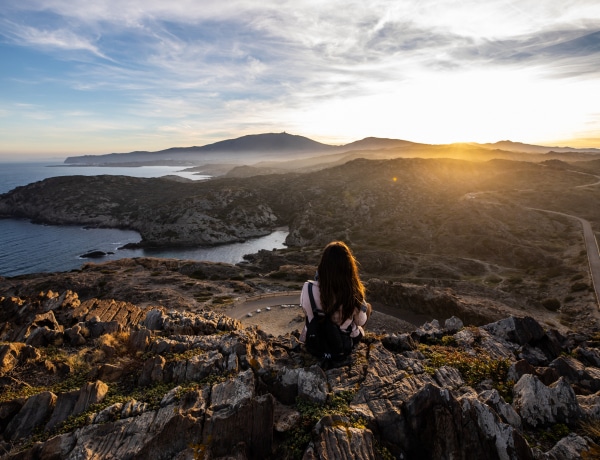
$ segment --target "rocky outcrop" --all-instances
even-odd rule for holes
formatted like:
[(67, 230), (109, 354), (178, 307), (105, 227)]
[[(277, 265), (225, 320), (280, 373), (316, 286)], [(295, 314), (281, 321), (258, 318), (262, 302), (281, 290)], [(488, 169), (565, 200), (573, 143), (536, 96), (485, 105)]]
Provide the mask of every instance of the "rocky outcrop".
[[(306, 354), (294, 333), (274, 338), (255, 328), (242, 329), (239, 322), (210, 310), (192, 313), (101, 299), (79, 300), (75, 293), (13, 298), (5, 305), (18, 307), (9, 326), (1, 325), (6, 337), (26, 339), (39, 329), (63, 335), (63, 344), (10, 342), (2, 345), (3, 366), (0, 417), (3, 458), (24, 459), (162, 458), (166, 459), (209, 458), (310, 458), (537, 459), (590, 458), (600, 450), (597, 435), (584, 429), (584, 423), (599, 424), (597, 377), (598, 342), (581, 334), (562, 335), (527, 317), (509, 317), (481, 327), (466, 326), (456, 317), (445, 322), (431, 321), (409, 333), (369, 335), (354, 350), (351, 361), (339, 367), (325, 366)], [(560, 433), (550, 440), (547, 432)]]
[[(271, 207), (251, 188), (238, 187), (232, 184), (215, 190), (209, 183), (184, 183), (162, 179), (144, 179), (122, 176), (99, 176), (86, 178), (86, 187), (82, 187), (77, 176), (51, 178), (25, 187), (20, 187), (0, 197), (0, 216), (26, 217), (35, 222), (62, 225), (83, 225), (95, 227), (127, 228), (138, 231), (142, 237), (142, 244), (150, 246), (188, 246), (211, 245), (242, 241), (248, 238), (267, 235), (277, 226), (278, 218)], [(81, 256), (87, 258), (102, 257), (102, 253), (95, 251)]]

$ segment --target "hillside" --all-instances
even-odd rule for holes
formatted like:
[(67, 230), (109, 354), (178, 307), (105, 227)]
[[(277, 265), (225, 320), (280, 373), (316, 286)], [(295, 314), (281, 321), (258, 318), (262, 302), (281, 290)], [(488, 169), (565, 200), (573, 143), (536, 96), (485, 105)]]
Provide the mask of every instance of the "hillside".
[(357, 160), (309, 174), (281, 174), (186, 183), (165, 180), (121, 177), (69, 177), (55, 178), (17, 189), (0, 197), (0, 216), (28, 218), (40, 223), (130, 228), (140, 232), (143, 246), (186, 246), (218, 244), (266, 234), (278, 226), (289, 226), (288, 251), (272, 263), (287, 266), (287, 258), (306, 264), (307, 250), (317, 250), (333, 239), (343, 239), (354, 248), (366, 274), (386, 280), (450, 286), (462, 293), (477, 292), (534, 316), (552, 312), (554, 327), (598, 328), (598, 316), (580, 228), (577, 220), (529, 208), (545, 209), (575, 214), (590, 221), (598, 229), (599, 222), (597, 178), (577, 172), (534, 163), (508, 161), (472, 162), (444, 159), (398, 159), (394, 160)]
[[(214, 245), (267, 233), (277, 226), (289, 226), (288, 248), (249, 255), (238, 266), (181, 260), (140, 258), (88, 265), (70, 272), (0, 278), (0, 457), (15, 460), (112, 458), (190, 460), (198, 458), (276, 459), (327, 458), (388, 459), (392, 458), (550, 460), (592, 459), (600, 456), (600, 318), (579, 223), (574, 218), (545, 211), (556, 211), (585, 218), (600, 228), (598, 162), (567, 163), (556, 160), (539, 163), (505, 160), (471, 161), (443, 158), (357, 159), (309, 173), (284, 173), (194, 182), (110, 176), (50, 178), (0, 195), (0, 216), (29, 218), (41, 223), (119, 227), (139, 230), (144, 246)], [(276, 327), (267, 315), (282, 315), (277, 306), (253, 316), (254, 323), (239, 319), (240, 305), (251, 298), (297, 292), (303, 282), (313, 276), (323, 245), (341, 238), (353, 247), (374, 313), (367, 325), (367, 335), (346, 363), (319, 363), (304, 351), (297, 338), (304, 319), (285, 304), (287, 321)]]

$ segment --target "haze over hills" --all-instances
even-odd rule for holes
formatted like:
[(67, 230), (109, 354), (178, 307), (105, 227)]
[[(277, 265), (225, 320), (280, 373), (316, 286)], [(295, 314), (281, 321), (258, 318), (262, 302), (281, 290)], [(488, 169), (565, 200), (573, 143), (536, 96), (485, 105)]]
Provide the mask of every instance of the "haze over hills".
[[(532, 145), (509, 141), (502, 141), (492, 144), (463, 143), (435, 145), (418, 143), (405, 140), (370, 137), (344, 145), (327, 145), (302, 136), (289, 134), (285, 132), (250, 135), (221, 141), (203, 146), (177, 147), (154, 152), (142, 151), (96, 155), (73, 156), (66, 159), (64, 164), (73, 165), (103, 165), (126, 164), (134, 166), (165, 164), (195, 166), (225, 161), (237, 164), (248, 164), (260, 162), (293, 162), (287, 165), (264, 164), (268, 167), (282, 167), (286, 169), (295, 169), (313, 166), (324, 163), (333, 164), (357, 158), (381, 159), (403, 157), (442, 157), (479, 160), (487, 160), (496, 158), (509, 159), (521, 159), (518, 155), (527, 155), (527, 161), (541, 161), (549, 159), (548, 154), (554, 159), (595, 159), (595, 155), (600, 156), (600, 149), (579, 149), (568, 147), (552, 147)], [(576, 158), (572, 155), (583, 155)], [(557, 154), (570, 155), (564, 157)]]

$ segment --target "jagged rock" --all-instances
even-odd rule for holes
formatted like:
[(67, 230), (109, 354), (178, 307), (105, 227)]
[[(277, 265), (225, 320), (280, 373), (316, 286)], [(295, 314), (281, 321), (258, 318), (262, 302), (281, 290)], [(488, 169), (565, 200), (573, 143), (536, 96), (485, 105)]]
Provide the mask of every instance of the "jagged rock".
[(92, 405), (102, 401), (108, 392), (108, 385), (101, 381), (97, 381), (93, 383), (89, 383), (82, 387), (77, 401), (73, 410), (73, 414), (78, 414), (87, 410)]
[(117, 420), (120, 416), (121, 412), (123, 408), (123, 403), (116, 403), (110, 406), (109, 406), (101, 411), (94, 417), (93, 422), (95, 424), (100, 424), (108, 422)]
[(147, 410), (148, 406), (146, 403), (137, 401), (133, 399), (124, 404), (120, 414), (122, 419), (139, 415), (143, 413)]
[(92, 317), (86, 324), (86, 326), (89, 331), (91, 338), (97, 338), (105, 334), (110, 334), (115, 333), (120, 331), (121, 329), (119, 322), (115, 321), (106, 321), (108, 322), (101, 321), (96, 317)]
[(80, 346), (85, 344), (86, 340), (82, 332), (83, 327), (79, 324), (77, 324), (71, 328), (65, 329), (64, 335), (67, 340), (67, 342), (73, 346)]
[(163, 374), (166, 361), (164, 357), (158, 355), (145, 361), (142, 371), (139, 378), (138, 383), (141, 386), (147, 386), (153, 383), (160, 383), (164, 381)]
[(45, 326), (35, 328), (27, 337), (25, 344), (35, 347), (45, 347), (49, 345), (59, 346), (63, 343), (64, 333), (51, 329)]
[(203, 439), (209, 442), (212, 454), (216, 456), (223, 455), (230, 451), (231, 446), (243, 443), (248, 454), (250, 451), (255, 458), (267, 457), (272, 452), (274, 409), (273, 397), (269, 394), (255, 398), (255, 381), (253, 371), (250, 369), (239, 374), (235, 379), (213, 386), (210, 408), (207, 413), (203, 435)]
[(286, 432), (290, 430), (296, 426), (300, 420), (301, 416), (300, 412), (286, 405), (280, 403), (276, 400), (274, 400), (274, 430), (280, 433)]
[(89, 383), (83, 386), (81, 389), (59, 394), (56, 403), (55, 407), (49, 420), (45, 427), (45, 431), (51, 431), (70, 416), (74, 416), (86, 411), (91, 405), (102, 401), (108, 390), (108, 386), (99, 380), (94, 383)]
[[(158, 409), (154, 409), (155, 391), (163, 387), (141, 388), (126, 396), (130, 401), (111, 405), (86, 419), (87, 426), (47, 439), (66, 417), (89, 409), (93, 401), (102, 399), (102, 388), (89, 385), (77, 391), (60, 393), (53, 409), (46, 409), (44, 419), (21, 431), (26, 399), (0, 403), (0, 426), (8, 443), (0, 444), (0, 453), (28, 441), (20, 435), (6, 436), (7, 426), (27, 434), (46, 427), (45, 440), (19, 453), (10, 452), (13, 459), (168, 458), (174, 460), (201, 458), (273, 458), (274, 435), (278, 442), (303, 430), (314, 428), (305, 458), (381, 458), (390, 454), (397, 458), (443, 458), (530, 459), (534, 455), (518, 432), (522, 423), (526, 428), (578, 421), (582, 416), (600, 420), (600, 391), (587, 395), (596, 383), (596, 342), (591, 337), (570, 335), (566, 338), (549, 331), (526, 343), (512, 342), (509, 333), (495, 335), (483, 328), (468, 326), (453, 334), (447, 344), (466, 356), (480, 353), (513, 362), (508, 377), (517, 380), (512, 407), (492, 387), (492, 380), (485, 379), (467, 386), (460, 370), (447, 364), (434, 370), (425, 350), (430, 347), (419, 344), (448, 334), (448, 327), (440, 331), (434, 321), (423, 326), (418, 334), (368, 335), (353, 351), (351, 362), (344, 366), (325, 370), (311, 364), (315, 362), (298, 346), (297, 335), (275, 338), (254, 328), (236, 329), (236, 323), (215, 312), (175, 312), (159, 307), (149, 310), (121, 302), (86, 300), (75, 308), (53, 293), (37, 303), (25, 301), (12, 314), (22, 310), (22, 316), (15, 316), (13, 336), (31, 325), (41, 301), (53, 305), (55, 320), (65, 329), (65, 339), (70, 346), (83, 336), (91, 350), (64, 347), (60, 352), (77, 353), (92, 370), (85, 377), (118, 383), (120, 389), (137, 385), (129, 379), (139, 374), (139, 386), (168, 383)], [(9, 344), (2, 344), (0, 352), (17, 358), (18, 368), (0, 381), (15, 389), (28, 373), (52, 382), (60, 381), (59, 367), (68, 365), (49, 352), (42, 360), (36, 348), (20, 346), (19, 354), (12, 353)], [(348, 418), (328, 416), (314, 427), (305, 427), (306, 419), (295, 406), (298, 395), (316, 405), (347, 404)], [(585, 445), (566, 438), (550, 452), (535, 451), (536, 458), (547, 460), (584, 454)], [(95, 342), (91, 329), (110, 322), (129, 335), (124, 355), (118, 351), (125, 334)], [(515, 361), (521, 355), (539, 362), (554, 361), (553, 366), (535, 366), (525, 360)], [(174, 384), (188, 380), (199, 385), (192, 391), (187, 384), (170, 389)], [(220, 383), (211, 386), (205, 378), (214, 373)], [(142, 351), (152, 355), (142, 365), (138, 360)], [(362, 425), (352, 425), (358, 416)], [(36, 362), (28, 362), (29, 353)]]
[(49, 416), (54, 408), (57, 398), (56, 394), (46, 391), (28, 398), (24, 405), (9, 423), (4, 433), (5, 440), (14, 440), (27, 437), (32, 434), (35, 429)]
[(324, 372), (320, 367), (315, 365), (307, 369), (301, 369), (298, 375), (298, 396), (309, 401), (320, 404), (324, 404), (327, 399), (327, 379)]
[(374, 438), (373, 434), (370, 430), (354, 428), (349, 420), (340, 416), (326, 416), (318, 422), (313, 431), (313, 437), (315, 438), (304, 453), (303, 460), (313, 460), (321, 459), (326, 460), (343, 459), (368, 460), (375, 459), (374, 444)]
[(445, 320), (444, 327), (445, 331), (453, 332), (457, 332), (463, 328), (464, 326), (463, 321), (458, 318), (454, 316), (453, 316)]
[(575, 355), (581, 360), (587, 362), (590, 366), (600, 367), (600, 350), (581, 346), (575, 349)]
[(589, 450), (590, 446), (587, 440), (574, 433), (570, 433), (568, 436), (559, 440), (553, 448), (545, 454), (545, 458), (549, 460), (580, 460), (593, 457), (585, 456), (585, 452)]
[(150, 346), (150, 352), (157, 354), (174, 353), (172, 354), (183, 353), (189, 349), (189, 345), (178, 340), (168, 339), (164, 338), (153, 340)]
[(577, 400), (580, 407), (585, 417), (589, 419), (600, 419), (600, 392), (590, 395), (577, 395)]
[(156, 411), (145, 412), (139, 416), (100, 424), (91, 424), (65, 435), (54, 437), (51, 441), (33, 449), (29, 453), (32, 458), (48, 459), (53, 458), (69, 459), (124, 458), (139, 460), (153, 458), (171, 458), (176, 454), (186, 449), (192, 444), (198, 443), (202, 425), (201, 421), (175, 410), (174, 406), (167, 406)]
[(439, 321), (434, 319), (430, 322), (427, 322), (417, 329), (411, 334), (414, 339), (418, 341), (423, 342), (429, 340), (434, 340), (439, 339), (443, 336), (443, 332), (440, 326)]
[(129, 345), (133, 351), (138, 352), (145, 352), (149, 346), (152, 336), (151, 331), (145, 328), (137, 331), (130, 332)]
[(210, 409), (216, 412), (221, 410), (230, 408), (234, 409), (239, 406), (250, 401), (254, 397), (255, 391), (255, 382), (254, 375), (251, 368), (238, 374), (236, 378), (213, 386), (212, 393), (211, 404)]
[(390, 350), (398, 352), (416, 350), (418, 346), (418, 342), (414, 340), (412, 336), (406, 332), (402, 334), (392, 334), (384, 336), (382, 340), (383, 345)]
[(0, 433), (4, 432), (8, 424), (12, 419), (22, 408), (26, 401), (23, 397), (18, 399), (16, 399), (0, 403)]
[(501, 337), (495, 336), (483, 328), (465, 328), (453, 335), (453, 336), (459, 346), (475, 353), (477, 353), (476, 347), (487, 352), (491, 359), (496, 359), (501, 360), (505, 359), (514, 360), (514, 352), (519, 346), (506, 340)]
[(4, 376), (13, 369), (18, 364), (26, 361), (39, 359), (40, 353), (33, 347), (23, 343), (13, 342), (11, 343), (0, 345), (0, 377)]
[(51, 431), (68, 418), (71, 414), (75, 415), (74, 410), (76, 404), (79, 398), (80, 390), (74, 390), (68, 392), (60, 393), (57, 397), (56, 403), (50, 419), (45, 427), (45, 431)]
[(433, 459), (452, 458), (462, 458), (462, 453), (468, 452), (469, 458), (504, 459), (522, 460), (534, 458), (526, 442), (512, 427), (499, 421), (498, 416), (472, 394), (465, 395), (458, 400), (447, 390), (428, 383), (403, 405), (403, 414), (404, 436), (398, 446), (407, 458), (429, 458)]
[(102, 364), (95, 375), (95, 378), (104, 382), (116, 382), (122, 377), (124, 373), (124, 369), (122, 367), (110, 364)]
[(224, 356), (215, 350), (208, 353), (194, 356), (187, 360), (179, 361), (166, 365), (163, 374), (164, 381), (171, 381), (177, 383), (182, 383), (188, 381), (199, 381), (211, 374), (220, 372), (224, 367)]
[(537, 321), (530, 317), (521, 318), (513, 316), (481, 327), (492, 334), (505, 340), (516, 343), (520, 345), (524, 345), (540, 339), (544, 336), (544, 330)]
[(457, 389), (465, 385), (465, 383), (459, 371), (452, 367), (447, 366), (443, 366), (435, 370), (434, 378), (440, 387), (446, 387), (452, 389)]
[(549, 367), (537, 367), (535, 374), (540, 380), (544, 385), (549, 386), (557, 381), (561, 377), (556, 369)]
[(596, 368), (586, 368), (581, 362), (574, 358), (569, 356), (561, 356), (553, 361), (549, 366), (557, 371), (558, 375), (565, 377), (568, 382), (573, 386), (575, 386), (581, 391), (585, 391), (589, 393), (594, 393), (600, 390), (600, 370)]
[(536, 374), (536, 368), (527, 361), (522, 359), (510, 365), (507, 376), (509, 380), (516, 382), (525, 374)]
[(163, 311), (156, 309), (152, 309), (147, 312), (145, 317), (141, 324), (145, 327), (150, 330), (162, 330), (164, 322), (166, 318), (166, 315), (164, 315)]
[(572, 423), (581, 418), (582, 414), (574, 391), (565, 379), (561, 377), (556, 383), (548, 387), (543, 384), (536, 376), (526, 374), (516, 383), (513, 390), (514, 394), (513, 406), (520, 415), (524, 423), (531, 427), (544, 426), (556, 423)]
[(546, 354), (538, 348), (526, 344), (522, 348), (518, 354), (519, 359), (525, 360), (534, 366), (547, 366), (550, 361)]
[(504, 401), (496, 389), (488, 390), (482, 392), (478, 395), (479, 400), (494, 410), (504, 423), (506, 423), (517, 429), (521, 429), (522, 422), (520, 417), (511, 405)]

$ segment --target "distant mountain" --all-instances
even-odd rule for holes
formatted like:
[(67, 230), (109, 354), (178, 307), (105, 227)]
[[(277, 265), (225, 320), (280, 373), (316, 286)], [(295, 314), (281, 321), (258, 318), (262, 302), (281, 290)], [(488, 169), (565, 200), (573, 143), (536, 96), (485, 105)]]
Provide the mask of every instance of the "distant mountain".
[(404, 140), (384, 138), (368, 137), (361, 140), (350, 143), (339, 147), (345, 151), (356, 150), (381, 149), (411, 147), (427, 145)]
[(280, 156), (287, 158), (300, 154), (306, 154), (329, 153), (339, 148), (337, 147), (317, 142), (308, 138), (283, 132), (284, 133), (269, 133), (253, 135), (248, 135), (234, 139), (225, 140), (203, 146), (183, 147), (176, 147), (154, 152), (142, 151), (126, 153), (115, 153), (103, 155), (90, 155), (69, 157), (65, 160), (65, 164), (113, 164), (153, 163), (169, 161), (173, 163), (186, 164), (197, 164), (201, 161), (229, 158), (237, 158), (247, 156), (271, 158), (275, 156)]
[(585, 148), (581, 149), (569, 147), (555, 147), (534, 145), (506, 140), (494, 143), (474, 144), (488, 148), (514, 152), (529, 153), (541, 154), (553, 152), (560, 153), (600, 153), (600, 149), (592, 148)]
[(283, 132), (249, 135), (221, 141), (203, 146), (183, 147), (176, 147), (154, 152), (142, 151), (101, 155), (91, 155), (68, 157), (64, 164), (79, 165), (171, 165), (194, 166), (225, 162), (235, 164), (256, 164), (260, 162), (289, 162), (289, 166), (301, 167), (329, 163), (334, 164), (360, 157), (366, 158), (419, 157), (443, 157), (479, 160), (494, 158), (515, 159), (515, 155), (533, 155), (522, 159), (528, 161), (542, 161), (548, 158), (532, 158), (536, 155), (564, 155), (579, 154), (579, 160), (583, 160), (587, 154), (600, 154), (600, 148), (579, 149), (568, 147), (552, 147), (526, 144), (507, 140), (494, 143), (463, 143), (434, 145), (418, 143), (397, 139), (369, 137), (344, 145), (337, 146), (320, 143), (308, 138)]

